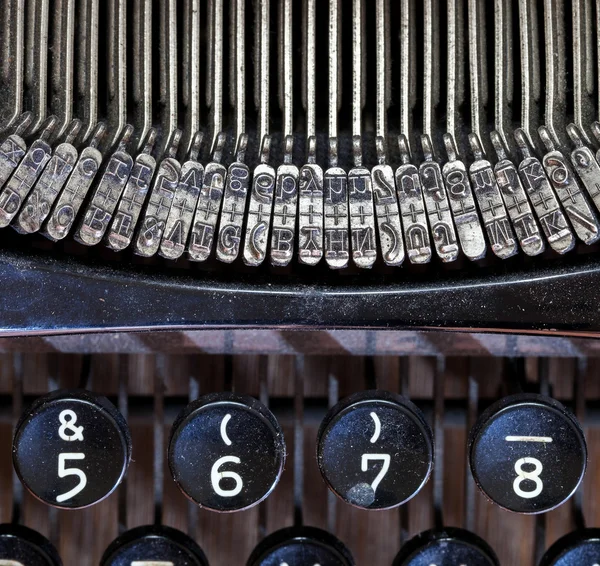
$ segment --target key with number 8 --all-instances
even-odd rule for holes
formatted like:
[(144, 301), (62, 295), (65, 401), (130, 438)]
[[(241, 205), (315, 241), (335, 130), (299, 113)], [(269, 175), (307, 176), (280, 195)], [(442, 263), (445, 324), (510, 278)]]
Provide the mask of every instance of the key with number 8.
[(130, 434), (125, 420), (115, 407), (105, 398), (83, 390), (61, 390), (37, 399), (22, 417), (17, 425), (13, 442), (13, 462), (17, 475), (28, 490), (36, 497), (49, 505), (67, 509), (77, 509), (97, 503), (113, 492), (125, 475), (131, 456), (131, 443)]
[(469, 449), (469, 462), (476, 484), (491, 501), (510, 511), (529, 514), (546, 512), (560, 505), (572, 495), (582, 480), (586, 469), (587, 449), (584, 434), (577, 420), (563, 405), (551, 398), (543, 395), (520, 394), (505, 398), (492, 405), (483, 413), (470, 434)]

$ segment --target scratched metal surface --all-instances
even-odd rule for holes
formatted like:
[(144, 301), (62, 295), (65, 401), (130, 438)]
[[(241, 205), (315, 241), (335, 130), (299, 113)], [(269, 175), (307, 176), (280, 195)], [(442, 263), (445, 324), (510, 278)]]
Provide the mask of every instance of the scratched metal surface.
[[(192, 509), (166, 473), (163, 496), (163, 522), (185, 531), (190, 529), (214, 566), (243, 564), (261, 536), (262, 526), (269, 532), (294, 522), (293, 403), (296, 372), (300, 372), (304, 405), (304, 523), (332, 530), (351, 548), (358, 564), (389, 565), (401, 542), (401, 526), (408, 536), (433, 526), (433, 486), (431, 480), (402, 513), (398, 510), (371, 513), (338, 502), (331, 508), (315, 462), (314, 445), (317, 428), (327, 406), (328, 386), (337, 382), (340, 397), (369, 387), (364, 355), (326, 355), (298, 356), (277, 353), (264, 357), (248, 352), (233, 356), (233, 386), (236, 391), (258, 396), (261, 382), (266, 383), (271, 407), (283, 425), (289, 457), (281, 482), (263, 506), (239, 513), (222, 515)], [(536, 535), (536, 518), (509, 514), (491, 505), (481, 495), (468, 496), (470, 481), (466, 466), (466, 409), (469, 392), (476, 386), (481, 407), (503, 394), (503, 359), (479, 352), (475, 355), (447, 357), (443, 375), (446, 410), (443, 465), (444, 489), (444, 520), (447, 525), (469, 526), (492, 545), (505, 565), (534, 566), (536, 549), (542, 549), (574, 528), (572, 501), (544, 516)], [(133, 459), (125, 487), (127, 528), (150, 523), (154, 515), (153, 484), (153, 391), (163, 381), (165, 396), (165, 437), (175, 413), (186, 403), (191, 380), (197, 380), (200, 393), (224, 390), (224, 356), (201, 353), (203, 340), (198, 337), (194, 354), (137, 354), (94, 353), (91, 358), (90, 388), (115, 398), (121, 379), (127, 387), (130, 425), (133, 437)], [(44, 354), (23, 349), (24, 341), (13, 342), (12, 349), (28, 353), (0, 353), (0, 455), (0, 522), (11, 520), (11, 481), (10, 454), (12, 381), (17, 371), (22, 375), (26, 399), (47, 392), (49, 385), (76, 386), (79, 382), (83, 355), (58, 353), (52, 341), (33, 342), (34, 350), (46, 345)], [(66, 565), (95, 566), (104, 549), (118, 533), (118, 492), (97, 506), (77, 512), (52, 511), (26, 494), (22, 510), (23, 522), (55, 540)], [(382, 388), (398, 391), (404, 375), (407, 379), (411, 398), (431, 418), (435, 357), (419, 355), (416, 347), (409, 357), (377, 356), (374, 361), (376, 383)], [(588, 410), (585, 425), (591, 458), (583, 490), (594, 494), (600, 477), (600, 420), (596, 412), (600, 395), (600, 362), (591, 356), (582, 371)], [(541, 370), (546, 366), (554, 397), (567, 402), (571, 401), (577, 365), (572, 353), (562, 358), (528, 358), (526, 365), (527, 379), (535, 383)], [(584, 497), (583, 510), (589, 527), (600, 523), (600, 505), (595, 497)], [(146, 350), (153, 350), (152, 342), (122, 340), (124, 349), (145, 343)], [(85, 351), (85, 338), (78, 346)]]

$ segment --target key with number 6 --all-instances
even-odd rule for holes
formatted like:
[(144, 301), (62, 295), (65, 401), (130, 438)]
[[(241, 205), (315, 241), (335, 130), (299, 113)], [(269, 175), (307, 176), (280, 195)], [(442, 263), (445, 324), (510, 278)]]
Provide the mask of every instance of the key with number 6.
[(529, 514), (546, 512), (562, 504), (572, 495), (582, 481), (586, 469), (587, 449), (583, 431), (574, 416), (560, 403), (549, 397), (535, 394), (519, 394), (504, 398), (494, 404), (483, 413), (471, 432), (469, 442), (469, 463), (476, 483), (489, 500), (510, 511)]
[(84, 390), (60, 390), (37, 399), (21, 418), (17, 425), (13, 442), (13, 462), (17, 475), (28, 490), (36, 497), (48, 505), (66, 509), (78, 509), (98, 503), (114, 491), (125, 475), (131, 456), (131, 438), (125, 419), (107, 399)]
[(204, 396), (187, 406), (174, 423), (168, 449), (168, 461), (174, 480), (187, 497), (202, 507), (221, 512), (237, 511), (254, 506), (269, 495), (279, 480), (285, 460), (285, 444), (281, 428), (272, 413), (261, 403), (254, 398), (226, 393), (217, 393)]

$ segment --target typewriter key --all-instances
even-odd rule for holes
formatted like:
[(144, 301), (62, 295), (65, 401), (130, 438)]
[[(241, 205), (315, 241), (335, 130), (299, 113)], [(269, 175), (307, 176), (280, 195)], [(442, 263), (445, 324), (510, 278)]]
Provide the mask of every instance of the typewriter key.
[(126, 422), (114, 406), (105, 398), (83, 390), (62, 390), (39, 398), (23, 416), (17, 425), (13, 443), (13, 462), (17, 474), (27, 489), (35, 496), (49, 505), (67, 509), (81, 508), (97, 503), (112, 493), (125, 475), (131, 457), (131, 440)]
[(55, 548), (47, 539), (37, 532), (24, 526), (11, 524), (2, 524), (0, 527), (0, 566), (62, 566), (62, 562)]
[(269, 495), (279, 480), (285, 460), (285, 444), (281, 428), (272, 413), (262, 404), (253, 398), (229, 393), (208, 394), (188, 405), (174, 423), (169, 443), (168, 456), (169, 465), (174, 479), (184, 494), (198, 505), (218, 512), (230, 512), (245, 509), (257, 504)]
[(409, 401), (398, 395), (382, 391), (366, 391), (349, 396), (330, 410), (320, 427), (317, 440), (317, 459), (322, 476), (330, 488), (347, 503), (366, 509), (385, 509), (401, 505), (413, 497), (428, 479), (432, 469), (434, 456), (432, 432), (419, 409)]
[(560, 403), (544, 395), (520, 394), (504, 398), (494, 404), (483, 413), (471, 432), (469, 443), (469, 462), (476, 484), (491, 501), (508, 510), (523, 513), (539, 513), (551, 510), (564, 502), (574, 493), (585, 473), (587, 457), (586, 443), (582, 429), (573, 415)]
[(552, 545), (544, 555), (539, 566), (595, 566), (600, 563), (600, 529), (585, 529), (578, 531), (572, 532), (561, 538)]
[(329, 533), (320, 529), (312, 527), (292, 527), (277, 531), (266, 538), (255, 548), (247, 562), (247, 566), (353, 566), (355, 562), (349, 550), (335, 537)]
[(99, 566), (208, 566), (208, 562), (201, 548), (187, 535), (175, 529), (164, 526), (141, 526), (128, 531), (112, 542), (105, 552)]
[(499, 561), (491, 547), (483, 540), (471, 532), (456, 528), (447, 528), (440, 530), (431, 530), (421, 533), (413, 538), (404, 545), (394, 560), (393, 566), (454, 566), (458, 565), (475, 566), (499, 566)]

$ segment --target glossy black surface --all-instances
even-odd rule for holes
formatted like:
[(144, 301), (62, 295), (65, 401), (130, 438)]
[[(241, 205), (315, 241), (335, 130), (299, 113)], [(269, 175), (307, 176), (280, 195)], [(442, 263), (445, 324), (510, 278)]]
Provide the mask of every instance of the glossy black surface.
[(164, 526), (142, 526), (128, 531), (116, 539), (108, 548), (101, 559), (100, 566), (131, 566), (139, 562), (163, 562), (175, 566), (208, 566), (208, 562), (202, 550), (189, 536), (175, 529)]
[(329, 487), (346, 502), (365, 509), (386, 509), (402, 504), (414, 496), (428, 479), (432, 469), (434, 456), (432, 432), (419, 409), (413, 404), (399, 395), (383, 391), (363, 391), (344, 399), (329, 411), (320, 427), (317, 442), (317, 460), (322, 475)]
[(594, 566), (600, 563), (600, 529), (590, 529), (592, 528), (570, 533), (561, 538), (554, 543), (543, 556), (539, 566)]
[(24, 566), (62, 566), (62, 562), (55, 548), (47, 539), (37, 532), (21, 525), (5, 524), (0, 524), (0, 563), (5, 560), (8, 561), (13, 561)]
[[(126, 472), (131, 456), (131, 440), (126, 422), (114, 406), (105, 398), (83, 390), (61, 390), (37, 399), (25, 412), (17, 425), (13, 442), (13, 463), (18, 476), (31, 493), (47, 504), (68, 509), (82, 508), (98, 502), (108, 496), (118, 485)], [(83, 489), (71, 496), (65, 496), (79, 485), (83, 485)]]
[(487, 409), (478, 420), (470, 435), (469, 446), (469, 460), (472, 473), (477, 485), (490, 500), (508, 510), (523, 513), (540, 513), (555, 508), (571, 496), (583, 478), (587, 461), (587, 450), (583, 431), (573, 415), (560, 403), (546, 396), (531, 394), (520, 394), (504, 398)]
[(244, 274), (228, 268), (221, 274), (170, 269), (160, 269), (130, 264), (130, 259), (105, 265), (102, 260), (71, 258), (54, 250), (50, 253), (27, 250), (10, 251), (0, 250), (0, 285), (4, 291), (0, 299), (0, 332), (11, 334), (77, 331), (89, 329), (156, 328), (189, 328), (231, 326), (280, 326), (293, 324), (308, 327), (429, 327), (600, 332), (600, 259), (593, 256), (573, 256), (522, 262), (510, 260), (492, 268), (481, 268), (475, 265), (449, 273), (428, 272), (422, 276), (405, 277), (401, 267), (388, 275), (362, 273), (341, 278), (337, 273), (320, 273), (317, 279), (309, 268), (301, 270), (300, 274), (270, 274), (267, 268)]
[(289, 566), (354, 566), (354, 560), (348, 549), (335, 537), (329, 533), (320, 529), (312, 527), (293, 527), (276, 531), (263, 540), (255, 549), (247, 562), (247, 566), (281, 566), (285, 564)]
[(393, 562), (393, 566), (499, 566), (499, 562), (494, 552), (488, 544), (482, 539), (469, 531), (456, 528), (446, 528), (442, 530), (430, 530), (419, 534), (404, 545)]
[(174, 423), (168, 449), (168, 461), (173, 477), (182, 491), (192, 500), (203, 507), (222, 512), (236, 511), (253, 506), (268, 496), (279, 480), (285, 460), (285, 444), (281, 428), (272, 413), (261, 403), (254, 398), (227, 393), (216, 393), (204, 396), (187, 406)]

